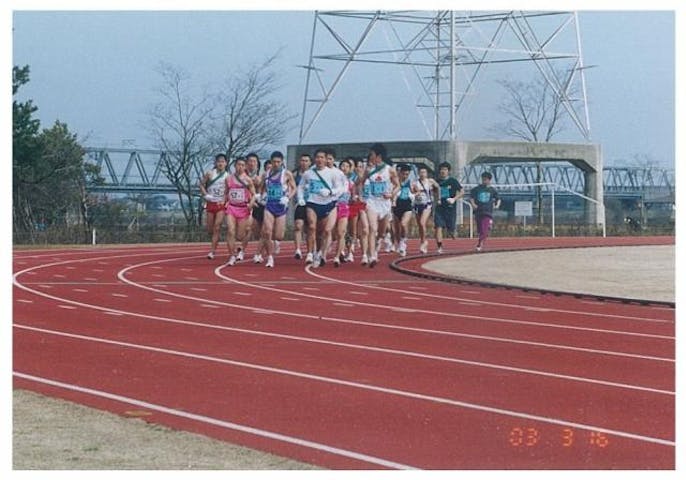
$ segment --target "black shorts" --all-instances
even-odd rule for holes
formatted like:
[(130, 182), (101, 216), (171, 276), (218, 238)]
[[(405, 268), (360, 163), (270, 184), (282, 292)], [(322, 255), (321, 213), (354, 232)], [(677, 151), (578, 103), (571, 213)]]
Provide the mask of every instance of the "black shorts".
[(261, 205), (256, 205), (252, 210), (252, 216), (255, 220), (259, 222), (263, 222), (264, 217), (264, 213), (265, 207)]
[(294, 216), (294, 220), (302, 220), (306, 222), (307, 221), (306, 206), (304, 206), (298, 205), (295, 210)]
[(442, 205), (438, 205), (435, 209), (434, 216), (434, 221), (435, 227), (444, 228), (451, 232), (455, 231), (456, 225), (456, 215), (457, 211), (455, 207), (446, 207)]
[(398, 199), (396, 202), (396, 206), (392, 208), (393, 215), (399, 220), (403, 218), (401, 217), (407, 212), (412, 212), (412, 201), (408, 199)]
[(335, 209), (338, 201), (333, 201), (324, 205), (308, 202), (306, 208), (312, 209), (316, 215), (318, 220), (328, 217), (331, 211)]

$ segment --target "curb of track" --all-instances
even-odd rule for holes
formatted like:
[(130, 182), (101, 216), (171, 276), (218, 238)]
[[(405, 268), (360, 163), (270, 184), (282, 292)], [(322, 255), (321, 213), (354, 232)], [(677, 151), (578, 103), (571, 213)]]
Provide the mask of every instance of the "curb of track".
[[(490, 249), (486, 252), (462, 251), (446, 251), (440, 254), (436, 253), (411, 256), (399, 258), (390, 263), (389, 267), (393, 270), (411, 276), (437, 281), (490, 288), (510, 290), (517, 290), (525, 292), (536, 292), (543, 295), (566, 296), (583, 299), (590, 299), (602, 302), (611, 302), (629, 304), (651, 305), (675, 308), (675, 302), (591, 294), (557, 290), (477, 280), (459, 276), (451, 276), (433, 272), (414, 270), (400, 265), (413, 260), (455, 257), (470, 255), (481, 255), (493, 253), (527, 251), (584, 248), (594, 248), (607, 247), (613, 245), (596, 245), (594, 246), (551, 246), (508, 249), (504, 248), (498, 249)], [(620, 245), (624, 247), (633, 245)]]

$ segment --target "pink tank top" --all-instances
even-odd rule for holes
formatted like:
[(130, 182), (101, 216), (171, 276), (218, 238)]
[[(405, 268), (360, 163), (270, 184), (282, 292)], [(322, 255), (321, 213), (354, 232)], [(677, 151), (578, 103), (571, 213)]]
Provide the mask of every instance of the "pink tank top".
[(227, 181), (228, 186), (228, 190), (229, 204), (234, 206), (241, 207), (245, 207), (249, 202), (251, 195), (250, 190), (237, 179), (235, 175), (232, 174)]

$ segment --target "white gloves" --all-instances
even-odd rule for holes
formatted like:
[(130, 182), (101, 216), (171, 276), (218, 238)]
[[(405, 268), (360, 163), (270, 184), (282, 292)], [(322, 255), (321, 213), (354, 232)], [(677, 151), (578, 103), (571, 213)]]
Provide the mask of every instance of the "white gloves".
[(456, 199), (452, 197), (451, 197), (446, 200), (449, 204), (453, 205), (456, 201)]
[(283, 196), (280, 198), (280, 202), (283, 206), (287, 206), (289, 204), (289, 200), (290, 200), (288, 196)]
[(318, 194), (323, 197), (327, 197), (331, 195), (332, 194), (331, 190), (323, 188), (320, 190), (319, 190)]
[(212, 202), (214, 201), (214, 197), (208, 194), (205, 194), (203, 198), (207, 201)]
[(304, 198), (300, 198), (299, 200), (298, 198), (298, 205), (301, 206), (305, 206), (306, 204), (306, 202)]

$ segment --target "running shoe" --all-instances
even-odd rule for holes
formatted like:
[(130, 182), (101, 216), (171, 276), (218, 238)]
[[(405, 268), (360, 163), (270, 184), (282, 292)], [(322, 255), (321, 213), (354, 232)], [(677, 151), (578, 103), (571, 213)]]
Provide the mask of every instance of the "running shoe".
[(425, 241), (421, 243), (419, 249), (421, 253), (426, 254), (428, 250), (427, 247), (429, 242)]
[(319, 253), (320, 252), (316, 252), (313, 259), (312, 266), (314, 268), (318, 268), (320, 265), (321, 261), (321, 257)]
[(211, 260), (215, 258), (215, 253), (214, 251), (210, 251), (207, 255), (207, 258)]
[(308, 252), (308, 253), (306, 256), (305, 264), (312, 264), (314, 260), (313, 254), (312, 252)]
[(368, 260), (368, 256), (365, 254), (363, 254), (361, 260), (361, 265), (367, 265), (369, 261)]
[(334, 267), (336, 268), (340, 267), (340, 262), (341, 264), (340, 258), (336, 257), (333, 261)]
[(255, 254), (253, 258), (253, 262), (257, 264), (258, 264), (263, 262), (263, 257), (260, 255), (262, 254)]
[(346, 262), (350, 262), (350, 263), (354, 262), (354, 254), (351, 252), (350, 251), (346, 258)]
[(344, 263), (347, 262), (347, 258), (344, 253), (341, 253), (338, 258), (340, 263)]
[(398, 250), (398, 252), (401, 257), (405, 257), (406, 255), (406, 250), (403, 248), (402, 248)]
[(440, 254), (444, 253), (443, 252), (443, 251), (442, 247), (438, 247), (437, 249), (437, 253)]
[(244, 260), (244, 251), (241, 249), (239, 249), (237, 256), (237, 260), (240, 261)]
[(481, 244), (477, 244), (476, 249), (477, 252), (481, 252), (482, 250), (482, 246)]
[(278, 255), (280, 252), (280, 241), (276, 240), (274, 242), (274, 254)]
[(372, 257), (370, 263), (369, 261), (369, 266), (370, 268), (374, 268), (378, 262), (378, 259), (376, 257)]
[(269, 268), (273, 268), (274, 266), (274, 261), (273, 256), (269, 255), (267, 259), (266, 264), (265, 266)]
[(226, 265), (231, 266), (235, 265), (237, 259), (235, 255), (232, 255), (226, 263)]
[(302, 259), (302, 254), (299, 248), (295, 252), (294, 258), (299, 260)]

